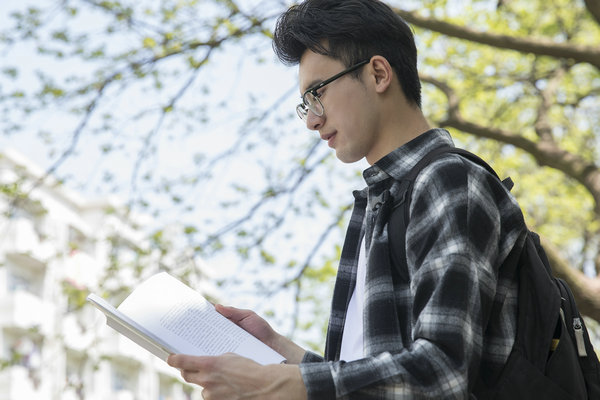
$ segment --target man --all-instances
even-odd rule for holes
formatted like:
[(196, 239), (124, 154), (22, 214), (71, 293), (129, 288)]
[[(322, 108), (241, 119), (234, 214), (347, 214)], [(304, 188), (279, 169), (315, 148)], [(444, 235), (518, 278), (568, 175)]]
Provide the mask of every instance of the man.
[[(274, 50), (283, 62), (299, 65), (299, 85), (303, 100), (296, 110), (309, 129), (317, 132), (346, 164), (365, 158), (372, 165), (363, 173), (368, 187), (355, 194), (355, 205), (345, 241), (335, 287), (324, 358), (305, 351), (277, 333), (266, 322), (251, 312), (217, 305), (218, 310), (287, 358), (287, 364), (262, 366), (235, 355), (212, 357), (171, 356), (168, 363), (180, 369), (185, 379), (203, 386), (205, 399), (331, 399), (335, 398), (372, 399), (468, 398), (479, 386), (492, 383), (506, 362), (515, 339), (517, 283), (513, 274), (500, 268), (509, 253), (522, 247), (526, 230), (519, 206), (497, 179), (478, 166), (457, 155), (447, 155), (427, 166), (415, 180), (405, 243), (389, 243), (387, 232), (388, 212), (399, 192), (400, 179), (430, 150), (454, 144), (446, 130), (431, 129), (422, 113), (415, 44), (410, 27), (387, 6), (376, 0), (308, 0), (282, 14), (274, 34)], [(390, 246), (404, 246), (409, 270), (399, 274), (390, 258)]]

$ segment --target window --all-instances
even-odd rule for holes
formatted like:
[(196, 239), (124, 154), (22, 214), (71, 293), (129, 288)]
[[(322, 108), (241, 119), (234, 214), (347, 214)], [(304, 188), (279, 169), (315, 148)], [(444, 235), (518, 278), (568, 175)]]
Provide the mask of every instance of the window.
[(45, 273), (44, 269), (33, 268), (18, 256), (7, 256), (7, 290), (10, 292), (24, 291), (32, 294), (36, 296), (40, 296), (42, 292)]
[(138, 368), (117, 363), (112, 365), (112, 377), (111, 375), (112, 390), (117, 393), (122, 391), (129, 392), (132, 394), (136, 392), (137, 388), (137, 384)]

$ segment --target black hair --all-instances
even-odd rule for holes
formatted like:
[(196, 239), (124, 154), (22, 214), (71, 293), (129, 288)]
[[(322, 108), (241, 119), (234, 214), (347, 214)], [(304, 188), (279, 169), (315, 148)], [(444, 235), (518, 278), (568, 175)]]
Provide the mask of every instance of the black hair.
[(307, 0), (290, 8), (278, 18), (274, 33), (273, 48), (280, 61), (288, 65), (297, 65), (305, 51), (309, 50), (341, 61), (347, 67), (376, 55), (384, 56), (392, 67), (399, 80), (402, 90), (408, 101), (421, 107), (421, 87), (417, 67), (417, 51), (412, 31), (409, 25), (387, 5), (377, 0)]

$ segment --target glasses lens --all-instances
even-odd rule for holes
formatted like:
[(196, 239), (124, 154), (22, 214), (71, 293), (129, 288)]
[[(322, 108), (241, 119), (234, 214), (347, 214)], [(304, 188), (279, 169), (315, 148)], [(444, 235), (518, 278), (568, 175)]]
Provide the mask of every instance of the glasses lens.
[(316, 96), (311, 92), (307, 92), (304, 96), (304, 102), (307, 108), (311, 111), (317, 116), (322, 116), (324, 112), (324, 109), (322, 104), (318, 97)]
[(301, 120), (306, 121), (308, 110), (305, 104), (302, 103), (297, 105), (296, 110), (297, 114)]

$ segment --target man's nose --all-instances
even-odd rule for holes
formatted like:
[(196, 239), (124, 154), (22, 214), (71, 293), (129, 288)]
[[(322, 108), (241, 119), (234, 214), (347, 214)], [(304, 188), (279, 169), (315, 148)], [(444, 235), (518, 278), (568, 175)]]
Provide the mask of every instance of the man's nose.
[(306, 124), (308, 129), (311, 130), (316, 130), (320, 129), (323, 125), (324, 121), (324, 114), (320, 116), (316, 115), (316, 114), (309, 110), (306, 117)]

